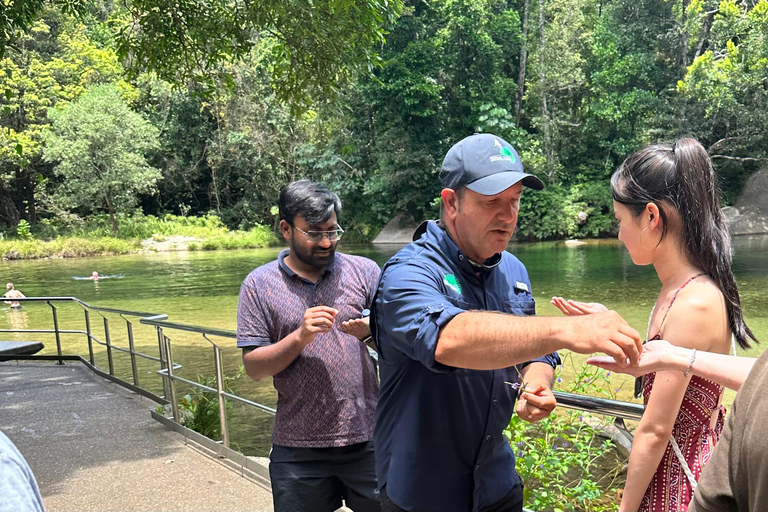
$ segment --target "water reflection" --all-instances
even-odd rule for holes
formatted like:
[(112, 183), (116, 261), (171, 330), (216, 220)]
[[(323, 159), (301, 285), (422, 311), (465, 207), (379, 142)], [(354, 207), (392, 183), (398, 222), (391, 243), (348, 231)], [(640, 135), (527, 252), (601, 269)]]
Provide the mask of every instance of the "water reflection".
[[(29, 320), (27, 312), (22, 309), (9, 308), (6, 313), (6, 317), (9, 328), (13, 330), (28, 329), (29, 327)], [(22, 339), (22, 335), (17, 333), (14, 337), (18, 339)]]

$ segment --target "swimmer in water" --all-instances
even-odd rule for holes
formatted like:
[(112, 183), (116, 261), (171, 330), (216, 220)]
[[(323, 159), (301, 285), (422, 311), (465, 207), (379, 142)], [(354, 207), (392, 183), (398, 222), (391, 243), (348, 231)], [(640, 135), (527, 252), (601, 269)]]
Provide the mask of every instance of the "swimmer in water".
[[(14, 284), (9, 282), (6, 286), (7, 292), (2, 296), (5, 298), (23, 298), (26, 296), (18, 290), (14, 289)], [(7, 300), (3, 303), (10, 305), (11, 309), (20, 310), (22, 306), (18, 301), (11, 301)]]

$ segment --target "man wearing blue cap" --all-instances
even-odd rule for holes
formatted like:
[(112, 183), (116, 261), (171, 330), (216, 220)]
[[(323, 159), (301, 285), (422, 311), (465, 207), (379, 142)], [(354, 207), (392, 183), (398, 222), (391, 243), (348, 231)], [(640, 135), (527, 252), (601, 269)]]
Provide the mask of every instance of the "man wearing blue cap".
[[(417, 240), (403, 248), (384, 266), (373, 305), (371, 329), (379, 350), (380, 390), (374, 434), (378, 484), (381, 488), (382, 511), (455, 512), (502, 512), (522, 510), (522, 483), (514, 469), (515, 457), (503, 433), (514, 410), (527, 421), (537, 421), (547, 416), (557, 405), (551, 390), (554, 367), (561, 361), (555, 350), (565, 348), (580, 353), (604, 352), (618, 360), (636, 363), (641, 347), (640, 336), (614, 311), (578, 317), (536, 318), (530, 282), (524, 265), (505, 249), (515, 230), (523, 186), (539, 191), (544, 185), (536, 176), (525, 173), (516, 150), (502, 138), (489, 134), (476, 134), (460, 141), (447, 152), (441, 172), (443, 210), (440, 222), (428, 222)], [(507, 384), (521, 381), (526, 383), (518, 402), (518, 389)]]

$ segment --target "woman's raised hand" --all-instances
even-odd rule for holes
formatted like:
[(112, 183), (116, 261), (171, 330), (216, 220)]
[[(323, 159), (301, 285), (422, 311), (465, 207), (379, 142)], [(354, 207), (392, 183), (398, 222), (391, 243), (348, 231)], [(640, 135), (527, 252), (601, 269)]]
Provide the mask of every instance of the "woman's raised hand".
[(595, 302), (591, 303), (587, 303), (565, 299), (561, 297), (553, 297), (550, 302), (551, 304), (555, 306), (568, 316), (577, 316), (591, 314), (608, 311), (608, 310), (604, 305)]

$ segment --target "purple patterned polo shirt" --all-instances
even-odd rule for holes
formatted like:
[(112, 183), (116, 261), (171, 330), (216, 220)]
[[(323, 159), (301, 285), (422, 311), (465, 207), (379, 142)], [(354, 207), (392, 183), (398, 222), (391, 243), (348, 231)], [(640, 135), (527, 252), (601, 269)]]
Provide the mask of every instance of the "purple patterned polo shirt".
[(363, 309), (371, 307), (380, 271), (376, 263), (366, 258), (336, 253), (334, 261), (316, 284), (299, 276), (284, 263), (287, 249), (280, 252), (277, 260), (257, 268), (246, 277), (240, 291), (237, 321), (237, 347), (258, 347), (277, 342), (300, 327), (306, 308), (322, 305), (334, 307), (339, 311), (333, 329), (327, 333), (318, 333), (316, 337), (286, 369), (274, 376), (274, 385), (278, 393), (277, 410), (272, 440), (275, 445), (294, 447), (334, 447), (351, 445), (372, 440), (378, 389), (378, 383), (368, 351), (361, 341), (341, 330), (341, 322), (360, 317)]

